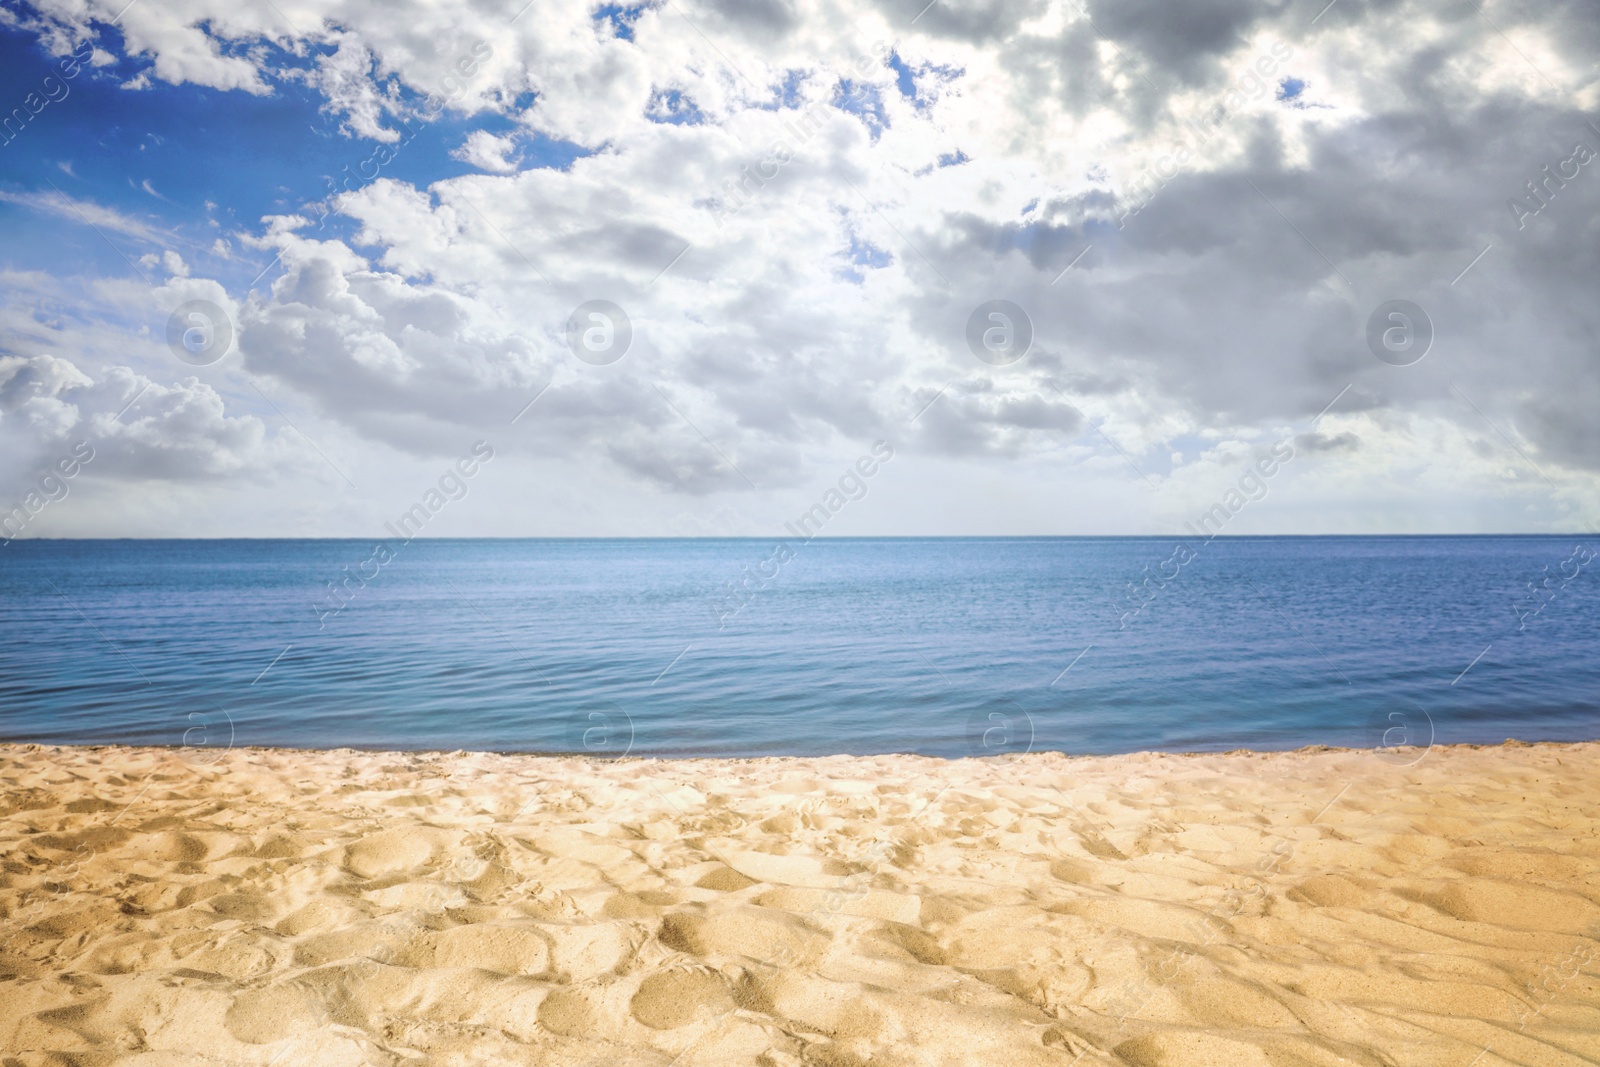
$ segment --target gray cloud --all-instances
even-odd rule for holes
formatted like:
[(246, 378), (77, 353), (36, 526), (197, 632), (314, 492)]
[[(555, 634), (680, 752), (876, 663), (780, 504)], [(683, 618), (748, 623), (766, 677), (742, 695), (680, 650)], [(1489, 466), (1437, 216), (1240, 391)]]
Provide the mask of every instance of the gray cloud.
[(226, 414), (222, 397), (211, 387), (192, 376), (164, 386), (125, 367), (111, 367), (97, 381), (82, 372), (71, 361), (47, 355), (28, 358), (0, 357), (0, 432), (18, 454), (34, 458), (64, 453), (77, 441), (89, 441), (96, 455), (86, 479), (201, 481), (240, 476), (260, 480), (285, 456), (282, 442), (270, 438), (260, 418)]
[(1252, 0), (1199, 0), (1178, 4), (1163, 0), (1093, 0), (1086, 7), (1095, 27), (1109, 39), (1143, 57), (1160, 76), (1170, 73), (1186, 84), (1202, 81), (1202, 74), (1213, 74), (1219, 59), (1241, 46), (1254, 23), (1273, 19), (1277, 7)]
[(1293, 439), (1293, 445), (1297, 452), (1326, 453), (1352, 450), (1359, 447), (1359, 438), (1355, 434), (1348, 432), (1332, 435), (1312, 432), (1298, 435)]
[[(361, 227), (349, 243), (264, 221), (241, 238), (283, 256), (283, 272), (239, 307), (241, 369), (374, 444), (413, 455), (443, 454), (490, 422), (544, 460), (610, 463), (631, 484), (690, 499), (798, 485), (819, 453), (844, 442), (896, 435), (941, 461), (1105, 455), (1099, 425), (1152, 465), (1292, 433), (1326, 465), (1486, 464), (1502, 432), (1578, 495), (1600, 470), (1593, 287), (1600, 270), (1600, 162), (1587, 164), (1520, 220), (1507, 204), (1583, 142), (1600, 152), (1592, 115), (1600, 16), (1591, 5), (1490, 4), (1491, 25), (1471, 7), (1341, 0), (1311, 26), (1316, 7), (1250, 0), (1141, 0), (1076, 7), (1035, 0), (887, 0), (860, 10), (818, 2), (713, 3), (688, 6), (692, 25), (659, 8), (640, 15), (632, 42), (597, 35), (586, 14), (543, 4), (502, 36), (461, 111), (499, 110), (510, 123), (602, 149), (566, 168), (469, 175), (420, 187), (385, 179), (337, 202)], [(316, 80), (340, 122), (372, 131), (386, 113), (386, 78), (418, 90), (436, 79), (440, 45), (490, 31), (421, 3), (397, 12), (347, 0), (332, 7), (344, 80)], [(256, 91), (284, 79), (263, 52), (200, 56), (195, 43), (261, 39), (251, 19), (195, 0), (173, 23), (138, 22), (163, 78)], [(269, 443), (195, 385), (165, 393), (133, 470), (216, 474), (184, 450), (267, 456)], [(19, 347), (27, 367), (0, 373), (0, 423), (53, 434), (102, 372), (89, 362), (54, 365)], [(965, 345), (966, 317), (987, 299), (1009, 299), (1028, 311), (1036, 340), (1026, 362), (1000, 373), (979, 365)], [(634, 322), (634, 347), (614, 368), (581, 365), (565, 347), (565, 316), (594, 297), (622, 304)], [(1395, 297), (1421, 304), (1435, 329), (1428, 357), (1410, 368), (1383, 364), (1366, 347), (1367, 316)], [(843, 76), (872, 87), (882, 108), (870, 123), (827, 105), (825, 122), (798, 127)], [(678, 87), (706, 116), (691, 127), (649, 121), (650, 102), (661, 86)], [(880, 40), (921, 72), (911, 94), (870, 49)], [(145, 226), (126, 239), (159, 244), (163, 231)], [(906, 430), (906, 421), (942, 387), (948, 391)], [(525, 421), (509, 417), (548, 386)], [(1330, 423), (1306, 427), (1337, 396)]]

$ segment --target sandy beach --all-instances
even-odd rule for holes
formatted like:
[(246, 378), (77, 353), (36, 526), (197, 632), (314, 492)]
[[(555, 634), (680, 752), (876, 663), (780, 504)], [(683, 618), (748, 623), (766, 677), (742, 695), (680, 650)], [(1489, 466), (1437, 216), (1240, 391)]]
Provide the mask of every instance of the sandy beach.
[(1600, 744), (1514, 745), (1381, 753), (1348, 750), (955, 761), (903, 756), (616, 762), (509, 755), (1, 746), (0, 1063), (9, 1065), (370, 1064), (708, 1065), (929, 1067), (1134, 1064), (1153, 1067), (1574, 1065), (1600, 1062)]

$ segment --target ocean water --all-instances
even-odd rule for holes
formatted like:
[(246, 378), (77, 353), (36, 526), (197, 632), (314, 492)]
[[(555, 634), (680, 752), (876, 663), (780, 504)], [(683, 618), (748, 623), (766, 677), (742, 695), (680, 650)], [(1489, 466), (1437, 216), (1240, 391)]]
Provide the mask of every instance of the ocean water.
[(201, 760), (230, 745), (568, 752), (657, 756), (911, 752), (957, 757), (1036, 749), (1076, 753), (1359, 745), (1600, 738), (1600, 542), (1579, 537), (1228, 538), (1186, 546), (1161, 538), (979, 539), (697, 540), (438, 540), (376, 546), (370, 541), (15, 541), (0, 549), (0, 738), (19, 742), (174, 744)]

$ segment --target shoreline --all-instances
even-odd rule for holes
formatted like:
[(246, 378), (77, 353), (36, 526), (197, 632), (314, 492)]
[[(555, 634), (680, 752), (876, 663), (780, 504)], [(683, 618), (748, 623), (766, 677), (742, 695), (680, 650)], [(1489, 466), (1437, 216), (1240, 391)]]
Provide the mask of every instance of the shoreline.
[[(1384, 539), (1403, 540), (1448, 539), (1568, 538), (1593, 536), (1595, 531), (1586, 528), (1569, 532), (1421, 532), (1216, 534), (1213, 540), (1362, 539)], [(983, 535), (960, 534), (926, 535), (817, 535), (812, 540), (841, 541), (970, 541), (1173, 540), (1171, 534), (1039, 534)], [(571, 535), (567, 536), (444, 536), (412, 538), (417, 541), (454, 542), (499, 541), (539, 542), (707, 542), (726, 541), (771, 542), (772, 535), (680, 536)], [(16, 542), (302, 542), (331, 541), (360, 543), (372, 541), (371, 535), (329, 535), (309, 537), (293, 536), (128, 537), (124, 536), (80, 537), (12, 537)]]
[(961, 758), (882, 755), (689, 760), (475, 753), (0, 745), (0, 1000), (0, 1047), (20, 1065), (79, 1061), (145, 1067), (497, 1063), (703, 1067), (863, 1067), (1001, 1063), (1023, 1067), (1265, 1067), (1573, 1065), (1600, 1060), (1600, 742), (1437, 746), (1425, 752), (1316, 748), (1270, 752)]
[(910, 752), (852, 753), (844, 752), (820, 755), (694, 756), (624, 754), (613, 756), (584, 752), (503, 749), (381, 748), (340, 747), (324, 748), (272, 745), (238, 745), (223, 747), (133, 744), (117, 742), (70, 743), (21, 741), (0, 738), (0, 757), (7, 749), (30, 750), (162, 752), (180, 755), (185, 752), (209, 755), (230, 752), (319, 755), (478, 756), (592, 760), (598, 763), (651, 762), (667, 764), (694, 762), (741, 763), (791, 760), (908, 759), (959, 763), (964, 761), (1005, 763), (1039, 757), (1073, 760), (1109, 760), (1135, 757), (1188, 758), (1217, 757), (1257, 757), (1332, 754), (1366, 754), (1410, 761), (1415, 753), (1455, 750), (1483, 750), (1600, 745), (1600, 738), (1526, 741), (1511, 737), (1499, 742), (1461, 742), (1437, 743), (1427, 746), (1394, 746), (1386, 748), (1366, 748), (1315, 743), (1289, 749), (1168, 750), (1142, 749), (1111, 753), (1070, 753), (1059, 750), (1043, 749), (986, 756), (941, 756)]

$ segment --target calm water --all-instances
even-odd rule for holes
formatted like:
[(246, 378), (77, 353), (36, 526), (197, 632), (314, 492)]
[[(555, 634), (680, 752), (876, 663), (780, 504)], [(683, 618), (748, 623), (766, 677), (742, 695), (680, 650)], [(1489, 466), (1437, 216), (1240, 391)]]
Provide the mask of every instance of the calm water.
[[(1032, 747), (1086, 753), (1394, 743), (1600, 738), (1600, 558), (1600, 543), (1571, 537), (1233, 539), (1202, 545), (1180, 566), (1171, 539), (832, 540), (801, 545), (780, 565), (768, 540), (414, 541), (380, 564), (366, 541), (19, 541), (0, 549), (0, 738), (46, 742), (363, 747), (741, 755), (905, 751), (954, 756)], [(1136, 601), (1129, 594), (1148, 569), (1171, 578)], [(371, 577), (335, 601), (327, 584), (363, 572)], [(742, 609), (727, 593), (750, 570)], [(1550, 580), (1537, 601), (1527, 587)]]

